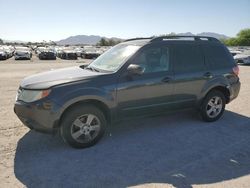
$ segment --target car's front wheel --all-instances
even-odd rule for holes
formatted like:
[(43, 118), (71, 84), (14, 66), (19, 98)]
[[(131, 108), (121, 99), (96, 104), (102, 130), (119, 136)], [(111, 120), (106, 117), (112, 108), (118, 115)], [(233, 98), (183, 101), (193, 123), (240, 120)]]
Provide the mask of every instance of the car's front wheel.
[(218, 120), (222, 115), (224, 111), (225, 107), (226, 101), (224, 94), (221, 92), (216, 90), (212, 90), (214, 91), (209, 92), (205, 98), (204, 99), (201, 106), (201, 116), (204, 121), (211, 122)]
[(62, 120), (60, 131), (63, 140), (71, 146), (77, 148), (82, 148), (89, 147), (95, 144), (100, 140), (104, 133), (106, 128), (106, 119), (102, 111), (97, 108), (97, 107), (91, 105), (87, 105), (79, 106), (80, 105), (76, 106), (68, 112), (66, 113)]

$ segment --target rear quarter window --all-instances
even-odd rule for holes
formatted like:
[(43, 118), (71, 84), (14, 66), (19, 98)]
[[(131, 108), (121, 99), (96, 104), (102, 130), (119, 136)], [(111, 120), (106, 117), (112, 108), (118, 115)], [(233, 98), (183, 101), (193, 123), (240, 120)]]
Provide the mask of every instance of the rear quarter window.
[(216, 69), (232, 67), (234, 62), (232, 58), (231, 58), (229, 53), (224, 46), (220, 45), (204, 45), (203, 48), (205, 56), (205, 61), (211, 69)]

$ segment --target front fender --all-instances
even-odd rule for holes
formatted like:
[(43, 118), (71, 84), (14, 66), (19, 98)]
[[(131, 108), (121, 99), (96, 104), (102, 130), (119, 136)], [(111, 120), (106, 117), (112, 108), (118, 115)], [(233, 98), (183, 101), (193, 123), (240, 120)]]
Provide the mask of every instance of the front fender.
[(59, 107), (57, 111), (58, 113), (58, 118), (60, 118), (63, 112), (71, 105), (81, 101), (91, 100), (95, 100), (101, 102), (105, 105), (110, 109), (116, 108), (115, 107), (115, 96), (114, 92), (97, 88), (92, 87), (88, 87), (86, 88), (79, 88), (73, 89), (69, 91), (62, 91), (65, 93), (60, 92), (58, 93), (63, 93), (59, 96), (56, 96), (56, 94), (54, 94), (54, 97), (52, 92), (51, 98)]

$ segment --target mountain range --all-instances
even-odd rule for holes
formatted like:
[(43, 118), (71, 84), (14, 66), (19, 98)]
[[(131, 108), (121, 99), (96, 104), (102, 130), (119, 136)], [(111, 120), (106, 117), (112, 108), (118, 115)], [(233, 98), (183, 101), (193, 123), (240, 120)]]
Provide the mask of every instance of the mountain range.
[[(124, 39), (114, 37), (110, 38), (104, 37), (97, 35), (77, 35), (75, 36), (71, 36), (67, 38), (57, 41), (56, 42), (57, 44), (62, 45), (75, 45), (79, 44), (94, 45), (98, 43), (101, 39), (102, 38), (108, 39), (112, 39), (116, 41), (119, 40), (126, 40)], [(194, 34), (190, 32), (185, 32), (187, 33), (169, 33), (171, 34), (180, 35), (193, 36), (197, 35), (202, 36), (207, 36), (214, 37), (218, 39), (226, 39), (231, 38), (223, 34), (221, 34), (210, 32), (204, 32), (196, 34)], [(27, 43), (24, 41), (17, 40), (19, 41), (2, 40), (5, 42), (10, 42)]]
[[(56, 42), (57, 44), (62, 45), (73, 45), (82, 44), (93, 45), (97, 43), (101, 40), (102, 37), (97, 35), (78, 35), (74, 36), (71, 36), (65, 39), (60, 40)], [(214, 37), (218, 39), (226, 39), (231, 38), (223, 34), (221, 34), (210, 32), (204, 32), (196, 34), (194, 34), (190, 32), (185, 32), (187, 33), (178, 33), (175, 35), (180, 35), (193, 36), (197, 35), (201, 36), (205, 36)], [(125, 39), (118, 38), (114, 38), (116, 37), (111, 38), (103, 37), (107, 39), (119, 40), (123, 40)], [(171, 34), (173, 34), (172, 32)]]
[(98, 43), (101, 39), (102, 38), (108, 39), (112, 39), (116, 41), (125, 40), (123, 39), (113, 37), (111, 38), (103, 37), (96, 35), (77, 35), (75, 36), (71, 36), (65, 39), (59, 40), (61, 41), (56, 41), (57, 44), (62, 45), (74, 45), (81, 44), (94, 45)]

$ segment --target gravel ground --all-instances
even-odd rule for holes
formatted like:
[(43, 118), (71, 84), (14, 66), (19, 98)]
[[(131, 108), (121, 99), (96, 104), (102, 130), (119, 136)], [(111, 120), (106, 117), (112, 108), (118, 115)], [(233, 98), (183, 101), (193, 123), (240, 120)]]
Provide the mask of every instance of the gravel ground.
[(11, 59), (4, 61), (0, 61), (0, 176), (0, 187), (116, 187), (205, 187), (249, 187), (250, 181), (250, 67), (244, 66), (240, 67), (240, 74), (242, 85), (239, 97), (226, 107), (226, 111), (221, 120), (213, 123), (202, 122), (194, 111), (184, 111), (162, 116), (128, 121), (115, 125), (108, 130), (105, 137), (95, 146), (91, 148), (80, 150), (73, 149), (63, 143), (59, 136), (46, 135), (32, 131), (22, 125), (13, 112), (13, 106), (16, 93), (20, 80), (29, 75), (51, 69), (89, 63), (85, 60), (69, 61), (65, 60), (49, 61), (38, 61), (35, 56), (32, 61), (15, 61)]

